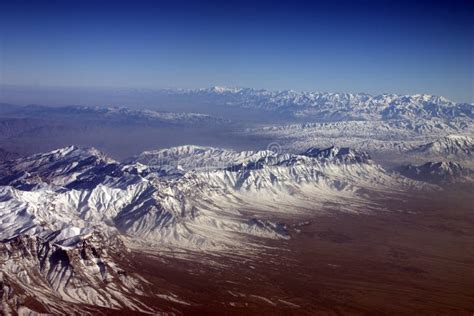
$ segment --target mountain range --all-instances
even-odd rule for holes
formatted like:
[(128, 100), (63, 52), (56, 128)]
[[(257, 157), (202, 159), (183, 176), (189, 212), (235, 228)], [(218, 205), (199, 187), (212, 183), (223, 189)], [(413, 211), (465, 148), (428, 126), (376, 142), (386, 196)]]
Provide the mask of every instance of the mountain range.
[[(113, 309), (127, 309), (144, 312), (153, 312), (137, 294), (150, 286), (136, 273), (124, 274), (124, 249), (168, 249), (174, 256), (181, 251), (183, 256), (195, 252), (253, 256), (264, 248), (265, 240), (288, 240), (297, 232), (293, 219), (309, 213), (345, 212), (367, 214), (387, 210), (376, 201), (388, 198), (401, 199), (416, 190), (437, 190), (430, 184), (424, 184), (386, 170), (373, 161), (367, 153), (347, 148), (310, 148), (299, 154), (281, 153), (271, 151), (241, 152), (210, 147), (184, 146), (142, 153), (121, 163), (95, 149), (71, 146), (60, 149), (0, 163), (0, 249), (1, 281), (7, 292), (1, 297), (4, 310), (14, 310), (17, 304), (24, 305), (32, 299), (49, 312), (63, 312), (70, 308), (77, 312), (87, 312), (86, 304)], [(159, 295), (153, 290), (144, 297)]]
[[(206, 102), (235, 107), (262, 109), (268, 111), (276, 111), (289, 114), (296, 118), (313, 119), (325, 121), (356, 120), (381, 120), (404, 119), (430, 119), (435, 118), (444, 119), (465, 118), (474, 119), (473, 105), (468, 103), (456, 103), (443, 97), (426, 94), (406, 95), (388, 94), (372, 95), (365, 93), (296, 92), (292, 90), (282, 91), (272, 91), (244, 88), (213, 87), (204, 89), (188, 90), (167, 90), (154, 93), (178, 97), (190, 97), (198, 102), (202, 100)], [(140, 94), (139, 90), (134, 92)]]

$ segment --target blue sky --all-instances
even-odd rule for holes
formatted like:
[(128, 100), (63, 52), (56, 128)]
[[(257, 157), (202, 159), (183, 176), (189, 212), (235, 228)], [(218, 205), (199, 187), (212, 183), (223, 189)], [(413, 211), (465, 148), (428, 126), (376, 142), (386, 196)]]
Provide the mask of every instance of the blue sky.
[(0, 4), (0, 83), (31, 86), (184, 88), (195, 88), (219, 85), (263, 88), (273, 90), (291, 89), (309, 91), (388, 93), (428, 93), (442, 95), (457, 101), (473, 102), (473, 37), (474, 6), (472, 1), (338, 1), (310, 2), (246, 1), (194, 2), (178, 1), (63, 1), (5, 1)]

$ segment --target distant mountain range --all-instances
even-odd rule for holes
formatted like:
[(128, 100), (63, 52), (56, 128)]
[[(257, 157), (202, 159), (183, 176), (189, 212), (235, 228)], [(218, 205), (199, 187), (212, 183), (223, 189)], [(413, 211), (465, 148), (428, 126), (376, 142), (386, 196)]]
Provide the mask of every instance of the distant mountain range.
[(291, 90), (283, 91), (272, 91), (243, 88), (211, 87), (213, 88), (190, 90), (164, 90), (155, 93), (162, 93), (172, 96), (187, 97), (196, 101), (236, 107), (259, 109), (269, 111), (276, 111), (290, 115), (296, 118), (333, 121), (344, 120), (375, 120), (410, 119), (430, 119), (435, 118), (444, 119), (465, 118), (474, 119), (473, 104), (453, 102), (443, 97), (425, 94), (409, 95), (386, 94), (374, 95), (363, 93), (354, 94), (350, 93), (301, 92)]
[(181, 112), (168, 112), (140, 109), (134, 109), (123, 107), (60, 106), (60, 107), (43, 106), (39, 105), (19, 106), (5, 104), (0, 104), (0, 116), (4, 118), (24, 118), (45, 119), (52, 120), (56, 119), (92, 121), (102, 121), (108, 124), (118, 123), (123, 124), (142, 124), (146, 125), (161, 124), (182, 125), (191, 126), (195, 125), (218, 124), (228, 123), (228, 120), (213, 117), (209, 115), (195, 113)]
[[(120, 100), (129, 107), (133, 107), (133, 100), (142, 107), (153, 109), (165, 108), (172, 113), (178, 109), (182, 112), (196, 111), (200, 113), (214, 114), (216, 110), (221, 113), (223, 107), (250, 109), (278, 113), (289, 119), (328, 121), (355, 120), (370, 120), (431, 119), (436, 118), (446, 120), (457, 118), (462, 119), (474, 119), (473, 104), (467, 103), (457, 103), (440, 96), (425, 94), (406, 95), (390, 94), (371, 95), (366, 93), (297, 92), (292, 90), (280, 91), (270, 91), (261, 89), (243, 88), (213, 87), (202, 89), (125, 89), (115, 91), (110, 98), (120, 106)], [(133, 113), (134, 116), (164, 116), (150, 113)], [(111, 110), (117, 113), (118, 109)], [(101, 112), (110, 111), (102, 109)]]
[(449, 162), (429, 162), (418, 166), (410, 165), (404, 166), (399, 169), (400, 173), (415, 180), (424, 181), (434, 183), (444, 183), (469, 182), (473, 182), (472, 176), (472, 171), (455, 162), (447, 161)]

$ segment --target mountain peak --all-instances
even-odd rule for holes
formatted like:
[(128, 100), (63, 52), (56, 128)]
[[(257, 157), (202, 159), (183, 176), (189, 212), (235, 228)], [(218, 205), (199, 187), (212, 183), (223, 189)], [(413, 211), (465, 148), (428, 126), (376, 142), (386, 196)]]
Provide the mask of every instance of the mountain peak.
[(78, 175), (98, 166), (103, 166), (116, 162), (95, 148), (83, 148), (73, 145), (54, 150), (49, 152), (36, 154), (31, 156), (17, 159), (13, 161), (8, 161), (0, 164), (0, 184), (5, 185), (11, 185), (20, 188), (28, 189), (33, 185), (40, 185), (44, 183), (53, 183), (57, 185), (66, 185), (74, 181)]
[(457, 162), (449, 161), (442, 161), (440, 162), (428, 162), (424, 164), (416, 166), (414, 165), (407, 165), (400, 168), (400, 173), (407, 177), (417, 180), (436, 183), (439, 182), (454, 182), (470, 174), (470, 171)]

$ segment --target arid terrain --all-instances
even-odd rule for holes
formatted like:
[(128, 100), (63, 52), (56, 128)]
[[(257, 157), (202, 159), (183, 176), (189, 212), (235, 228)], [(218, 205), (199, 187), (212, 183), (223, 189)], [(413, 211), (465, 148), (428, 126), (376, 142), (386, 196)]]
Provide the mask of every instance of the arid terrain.
[[(170, 297), (176, 296), (176, 301), (154, 299), (147, 302), (158, 309), (179, 314), (236, 315), (248, 314), (295, 315), (471, 315), (474, 310), (474, 234), (472, 230), (474, 223), (471, 192), (464, 192), (463, 199), (459, 199), (459, 191), (432, 196), (420, 197), (403, 205), (404, 211), (373, 215), (330, 213), (323, 216), (299, 218), (279, 218), (292, 227), (291, 239), (287, 241), (264, 242), (258, 252), (250, 256), (226, 255), (204, 255), (200, 253), (187, 253), (185, 258), (173, 258), (176, 254), (157, 251), (134, 251), (128, 262), (130, 270), (136, 272), (152, 283), (151, 287), (168, 289)], [(108, 314), (117, 314), (116, 310), (102, 310)]]

